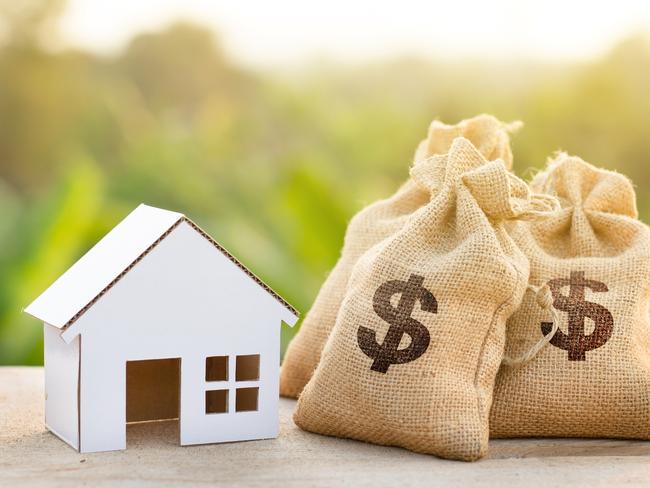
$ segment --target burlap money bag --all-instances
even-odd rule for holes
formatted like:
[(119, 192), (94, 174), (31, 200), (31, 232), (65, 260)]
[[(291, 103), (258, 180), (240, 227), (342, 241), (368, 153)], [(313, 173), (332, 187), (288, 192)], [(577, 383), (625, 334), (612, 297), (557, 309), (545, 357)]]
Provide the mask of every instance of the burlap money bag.
[[(502, 366), (496, 381), (490, 428), (492, 437), (549, 436), (582, 437), (650, 438), (650, 326), (648, 312), (650, 305), (650, 230), (638, 220), (633, 186), (628, 179), (617, 173), (596, 168), (578, 158), (562, 155), (532, 182), (532, 186), (558, 196), (563, 208), (545, 221), (517, 224), (510, 233), (531, 262), (530, 282), (536, 286), (548, 285), (553, 306), (559, 319), (559, 329), (548, 344), (530, 361), (517, 367)], [(508, 321), (506, 353), (515, 357), (550, 330), (550, 318), (538, 304), (533, 294), (527, 293), (520, 307)]]
[[(363, 254), (355, 266), (339, 313), (316, 370), (300, 396), (294, 418), (296, 424), (307, 431), (397, 446), (450, 458), (473, 460), (486, 454), (488, 438), (488, 418), (494, 380), (502, 357), (506, 320), (519, 304), (528, 280), (528, 263), (504, 229), (504, 221), (534, 215), (539, 202), (531, 199), (527, 185), (510, 173), (499, 159), (489, 163), (466, 138), (455, 138), (448, 155), (435, 157), (412, 167), (412, 182), (430, 191), (430, 201), (412, 214), (401, 229)], [(445, 171), (441, 182), (437, 174), (441, 161)]]
[[(360, 211), (351, 221), (348, 227), (340, 259), (325, 281), (311, 309), (305, 318), (298, 333), (290, 344), (283, 361), (280, 384), (280, 392), (283, 396), (298, 397), (318, 363), (323, 346), (333, 326), (344, 295), (352, 267), (364, 252), (402, 227), (409, 215), (429, 201), (430, 192), (409, 179), (391, 198), (376, 202)], [(433, 155), (446, 153), (455, 137), (462, 136), (470, 140), (487, 159), (501, 159), (509, 169), (513, 163), (509, 142), (508, 131), (517, 128), (516, 124), (506, 125), (489, 115), (481, 115), (452, 126), (435, 121), (430, 125), (427, 139), (421, 142), (416, 152), (415, 161), (423, 160)]]

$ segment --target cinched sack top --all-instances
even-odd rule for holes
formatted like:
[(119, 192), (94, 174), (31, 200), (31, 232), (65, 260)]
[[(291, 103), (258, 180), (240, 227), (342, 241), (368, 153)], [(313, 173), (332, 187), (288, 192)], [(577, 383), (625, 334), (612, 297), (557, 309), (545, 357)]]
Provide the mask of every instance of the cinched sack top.
[(562, 258), (586, 256), (615, 256), (628, 249), (639, 231), (643, 228), (643, 224), (637, 220), (638, 215), (635, 191), (629, 179), (619, 173), (597, 168), (577, 157), (561, 154), (547, 168), (533, 179), (531, 186), (534, 190), (543, 192), (557, 197), (561, 204), (562, 209), (549, 218), (531, 225), (531, 232), (541, 248), (551, 255)]

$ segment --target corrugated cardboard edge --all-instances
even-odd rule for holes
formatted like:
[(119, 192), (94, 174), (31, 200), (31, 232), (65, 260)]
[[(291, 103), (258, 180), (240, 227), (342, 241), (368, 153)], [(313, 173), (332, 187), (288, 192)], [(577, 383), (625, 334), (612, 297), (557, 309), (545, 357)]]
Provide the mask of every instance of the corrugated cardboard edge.
[(211, 243), (246, 274), (270, 294), (294, 315), (299, 317), (299, 312), (277, 293), (245, 266), (227, 250), (196, 224), (186, 217), (182, 217), (181, 220), (187, 223)]
[(77, 447), (77, 451), (81, 453), (82, 452), (81, 441), (82, 437), (81, 426), (81, 377), (82, 355), (82, 344), (81, 337), (79, 337), (78, 360), (77, 385), (77, 423), (78, 429), (77, 433), (78, 437)]
[(185, 222), (217, 248), (223, 254), (246, 274), (271, 295), (295, 316), (299, 316), (299, 312), (277, 293), (238, 260), (206, 232), (191, 220), (184, 216), (182, 216), (173, 224), (157, 239), (121, 272), (103, 289), (90, 301), (73, 316), (60, 330), (64, 331), (68, 328), (86, 312), (104, 295), (131, 270), (163, 240), (177, 228), (181, 223)]

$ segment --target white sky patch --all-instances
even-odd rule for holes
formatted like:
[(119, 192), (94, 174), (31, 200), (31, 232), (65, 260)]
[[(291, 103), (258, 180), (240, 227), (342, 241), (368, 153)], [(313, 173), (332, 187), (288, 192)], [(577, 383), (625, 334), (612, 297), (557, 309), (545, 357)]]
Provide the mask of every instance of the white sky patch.
[(387, 3), (363, 1), (333, 0), (318, 3), (301, 1), (245, 2), (210, 0), (71, 0), (61, 26), (64, 45), (78, 46), (102, 53), (115, 53), (137, 32), (155, 30), (180, 18), (195, 21), (215, 29), (229, 54), (245, 63), (255, 65), (293, 64), (317, 56), (347, 62), (407, 53), (444, 59), (465, 58), (560, 60), (586, 59), (599, 55), (626, 35), (650, 29), (650, 0), (617, 0), (614, 4), (607, 2), (552, 0), (541, 1), (519, 0), (463, 1), (449, 2), (404, 0)]

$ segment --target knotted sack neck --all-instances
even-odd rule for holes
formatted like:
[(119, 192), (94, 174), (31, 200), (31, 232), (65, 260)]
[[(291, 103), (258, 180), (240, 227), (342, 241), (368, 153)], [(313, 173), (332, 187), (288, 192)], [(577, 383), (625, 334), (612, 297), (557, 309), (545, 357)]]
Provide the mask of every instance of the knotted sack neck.
[(464, 120), (455, 125), (448, 125), (436, 120), (432, 121), (429, 127), (427, 138), (420, 143), (416, 151), (415, 161), (425, 160), (434, 155), (447, 153), (454, 140), (458, 137), (463, 137), (467, 139), (489, 160), (501, 159), (508, 169), (512, 169), (512, 154), (510, 146), (510, 134), (516, 131), (522, 126), (522, 122), (505, 123), (490, 115), (484, 114)]
[(611, 171), (598, 168), (577, 157), (570, 156), (566, 154), (560, 154), (556, 160), (550, 163), (548, 168), (536, 184), (540, 187), (542, 192), (555, 195), (559, 198), (564, 208), (572, 207), (588, 212), (601, 212), (627, 216), (633, 218), (638, 218), (638, 211), (636, 205), (636, 195), (632, 184), (628, 178), (621, 174)]
[(536, 225), (532, 229), (538, 244), (549, 254), (560, 257), (595, 256), (611, 256), (616, 255), (628, 248), (638, 230), (636, 199), (635, 191), (630, 181), (623, 175), (610, 171), (597, 168), (576, 157), (562, 154), (545, 169), (536, 176), (531, 184), (535, 189), (557, 197), (561, 204), (562, 209), (541, 225)]
[(527, 220), (537, 220), (546, 217), (559, 209), (559, 204), (556, 198), (549, 195), (533, 193), (525, 182), (509, 172), (501, 160), (487, 161), (471, 142), (459, 136), (453, 142), (448, 155), (435, 156), (414, 165), (411, 170), (411, 176), (414, 181), (434, 194), (444, 186), (455, 192), (462, 186), (469, 192), (488, 218), (495, 221), (516, 219)]

